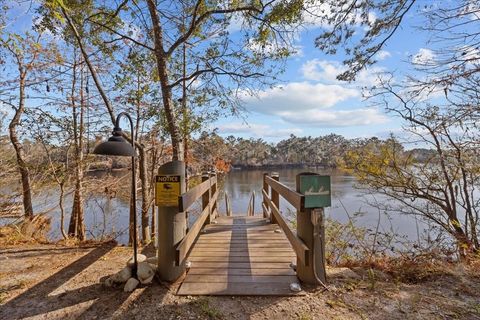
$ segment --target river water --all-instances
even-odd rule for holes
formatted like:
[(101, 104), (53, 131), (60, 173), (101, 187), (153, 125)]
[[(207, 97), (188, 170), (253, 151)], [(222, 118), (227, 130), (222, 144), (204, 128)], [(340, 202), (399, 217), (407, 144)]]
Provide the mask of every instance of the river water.
[[(296, 175), (303, 172), (312, 172), (331, 176), (332, 198), (332, 206), (325, 209), (325, 216), (346, 224), (354, 218), (355, 224), (375, 230), (380, 218), (379, 230), (388, 233), (393, 232), (415, 242), (422, 232), (427, 229), (427, 225), (411, 216), (392, 213), (387, 214), (376, 207), (374, 203), (384, 203), (391, 200), (379, 194), (373, 194), (361, 189), (354, 177), (337, 170), (328, 170), (312, 168), (275, 169), (279, 175), (280, 181), (295, 190)], [(262, 199), (261, 193), (264, 170), (233, 170), (225, 177), (224, 188), (231, 200), (232, 211), (243, 214), (247, 212), (248, 204), (253, 190), (255, 190), (255, 213), (262, 213), (261, 205)], [(280, 197), (280, 209), (286, 218), (291, 221), (295, 220), (295, 209), (286, 201)], [(221, 211), (225, 213), (223, 200), (220, 205)]]
[[(280, 169), (275, 171), (279, 173), (281, 182), (295, 189), (295, 178), (298, 173), (307, 171), (331, 175), (332, 189), (332, 206), (325, 210), (326, 216), (344, 223), (349, 222), (349, 216), (354, 218), (357, 225), (375, 229), (379, 220), (380, 232), (394, 232), (405, 237), (410, 240), (416, 241), (420, 232), (426, 229), (426, 225), (410, 216), (395, 214), (386, 214), (380, 211), (370, 203), (391, 201), (378, 194), (370, 194), (356, 187), (355, 178), (338, 171), (326, 170), (311, 168), (296, 168), (294, 169)], [(99, 192), (87, 195), (85, 201), (85, 221), (88, 238), (100, 238), (113, 235), (119, 243), (126, 243), (128, 239), (128, 199), (124, 199), (107, 197), (104, 193)], [(255, 213), (261, 214), (261, 194), (263, 174), (266, 170), (233, 170), (220, 179), (220, 187), (228, 193), (230, 198), (233, 212), (237, 214), (246, 214), (252, 190), (256, 192)], [(58, 191), (53, 188), (34, 196), (34, 211), (38, 213), (48, 211), (48, 215), (52, 217), (52, 226), (49, 236), (51, 240), (57, 240), (61, 238), (60, 227), (60, 211), (58, 207)], [(286, 219), (290, 221), (295, 221), (295, 211), (285, 200), (281, 199), (280, 208)], [(66, 214), (65, 221), (65, 228), (68, 228), (69, 214), (72, 203), (72, 194), (66, 196), (65, 203)], [(225, 211), (225, 205), (222, 191), (219, 198), (219, 210), (222, 215)], [(190, 225), (195, 219), (195, 212), (199, 211), (197, 205), (190, 216)], [(8, 223), (11, 219), (0, 219), (1, 224)], [(130, 174), (127, 172), (116, 172), (117, 176)]]

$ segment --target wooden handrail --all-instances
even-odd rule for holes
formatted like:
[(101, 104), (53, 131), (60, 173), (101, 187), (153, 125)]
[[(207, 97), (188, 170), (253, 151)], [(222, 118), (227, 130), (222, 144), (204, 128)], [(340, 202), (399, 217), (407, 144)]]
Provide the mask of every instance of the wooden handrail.
[(264, 216), (264, 218), (270, 218), (271, 213), (270, 212), (269, 207), (268, 209), (266, 205), (265, 204), (265, 203), (266, 202), (262, 203), (262, 207)]
[(176, 247), (176, 260), (175, 262), (177, 266), (181, 265), (184, 259), (185, 259), (193, 244), (197, 238), (208, 216), (212, 213), (213, 205), (216, 201), (218, 197), (218, 189), (210, 200), (208, 204), (204, 209), (193, 225), (185, 236)]
[(265, 176), (265, 182), (274, 190), (286, 200), (294, 207), (299, 211), (304, 211), (304, 204), (305, 200), (304, 195), (292, 190), (285, 185), (275, 180), (269, 176)]
[(196, 186), (180, 196), (178, 200), (179, 204), (179, 212), (185, 211), (197, 200), (207, 191), (208, 191), (211, 186), (217, 183), (217, 179), (215, 175), (207, 180)]
[(270, 209), (271, 214), (274, 216), (278, 224), (284, 232), (291, 245), (295, 252), (297, 256), (304, 265), (307, 266), (309, 265), (309, 249), (303, 241), (291, 230), (286, 222), (283, 218), (278, 209), (269, 197), (265, 190), (261, 190), (264, 198), (264, 201)]

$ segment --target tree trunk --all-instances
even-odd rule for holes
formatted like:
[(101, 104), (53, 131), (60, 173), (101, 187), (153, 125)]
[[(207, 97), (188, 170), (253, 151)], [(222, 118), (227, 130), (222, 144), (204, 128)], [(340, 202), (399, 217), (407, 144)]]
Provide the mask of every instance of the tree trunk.
[(179, 126), (176, 119), (171, 89), (169, 86), (167, 63), (168, 58), (163, 46), (163, 32), (155, 4), (153, 0), (147, 0), (150, 15), (152, 22), (154, 38), (154, 51), (157, 64), (157, 68), (162, 94), (162, 98), (172, 145), (172, 160), (178, 160), (183, 161), (184, 159), (182, 135), (181, 137)]
[[(78, 123), (77, 118), (78, 117), (75, 99), (76, 75), (76, 61), (74, 62), (71, 95), (73, 126), (75, 153), (75, 185), (73, 203), (68, 233), (72, 236), (76, 237), (80, 240), (85, 240), (84, 214), (83, 209), (82, 189), (83, 185), (83, 172), (82, 168), (83, 162), (83, 140), (82, 142), (83, 132), (83, 88), (80, 89), (80, 124)], [(83, 86), (83, 76), (81, 76), (80, 86)]]
[(16, 159), (19, 171), (21, 176), (22, 190), (24, 213), (25, 217), (29, 219), (33, 219), (33, 210), (30, 177), (29, 169), (25, 161), (23, 145), (21, 143), (18, 137), (16, 129), (20, 122), (21, 117), (25, 109), (25, 82), (26, 74), (23, 70), (23, 67), (19, 66), (20, 75), (19, 88), (19, 102), (18, 107), (15, 111), (14, 116), (9, 125), (9, 136), (16, 153)]

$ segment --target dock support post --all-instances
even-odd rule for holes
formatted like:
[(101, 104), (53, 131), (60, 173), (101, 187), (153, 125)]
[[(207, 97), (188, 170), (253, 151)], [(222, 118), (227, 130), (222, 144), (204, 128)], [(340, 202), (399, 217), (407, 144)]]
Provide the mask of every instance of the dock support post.
[[(263, 186), (262, 188), (268, 196), (270, 194), (269, 191), (269, 187), (266, 181), (266, 177), (268, 176), (268, 173), (264, 173), (263, 176)], [(268, 218), (268, 212), (264, 209), (267, 208), (268, 208), (268, 206), (264, 198), (264, 196), (262, 196), (262, 204), (263, 218)], [(263, 195), (263, 192), (262, 193)]]
[[(185, 262), (178, 266), (175, 266), (176, 256), (176, 250), (175, 246), (185, 237), (187, 225), (186, 216), (184, 212), (179, 212), (178, 201), (177, 196), (177, 204), (168, 206), (162, 205), (158, 205), (157, 218), (157, 226), (158, 224), (157, 235), (158, 241), (157, 256), (158, 260), (157, 269), (158, 276), (162, 280), (171, 282), (177, 280), (185, 271)], [(182, 161), (173, 161), (163, 164), (158, 170), (159, 176), (180, 176), (180, 186), (179, 195), (186, 191), (185, 180), (185, 163)]]
[[(297, 211), (297, 235), (305, 244), (309, 248), (308, 261), (307, 265), (303, 264), (297, 257), (297, 275), (302, 282), (315, 285), (321, 284), (319, 282), (326, 283), (325, 254), (325, 241), (324, 218), (324, 209), (323, 208), (303, 208), (299, 211)], [(306, 175), (311, 176), (314, 174), (302, 173), (296, 176), (296, 191), (302, 194), (301, 181), (301, 177)]]
[[(280, 209), (280, 205), (279, 200), (280, 202), (279, 193), (272, 188), (270, 188), (271, 190), (271, 197), (272, 201), (278, 209)], [(272, 172), (271, 175), (272, 179), (279, 181), (279, 173), (277, 172)], [(271, 216), (271, 222), (272, 224), (276, 224), (278, 223), (275, 218), (273, 214)]]
[[(218, 213), (217, 204), (217, 200), (215, 200), (215, 201), (212, 205), (211, 203), (210, 214), (210, 221), (212, 221), (216, 219), (216, 214)], [(210, 197), (212, 197), (215, 193), (217, 190), (217, 183), (212, 185), (211, 186), (210, 193)], [(210, 178), (212, 178), (216, 176), (216, 172), (215, 171), (211, 171), (209, 175), (210, 175)]]
[[(209, 205), (210, 199), (213, 194), (211, 192), (211, 185), (207, 192), (205, 192), (202, 196), (202, 211)], [(204, 172), (201, 177), (201, 181), (204, 182), (208, 180), (209, 178), (209, 174), (208, 172)], [(206, 224), (210, 224), (211, 222), (211, 211), (210, 211), (205, 223)]]

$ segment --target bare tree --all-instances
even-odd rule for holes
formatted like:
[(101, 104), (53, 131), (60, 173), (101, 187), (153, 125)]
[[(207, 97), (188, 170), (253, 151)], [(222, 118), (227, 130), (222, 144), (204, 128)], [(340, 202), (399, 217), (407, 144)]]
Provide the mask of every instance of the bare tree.
[(404, 120), (407, 134), (406, 142), (429, 148), (432, 152), (428, 158), (422, 161), (416, 161), (412, 154), (404, 151), (400, 143), (393, 139), (379, 146), (365, 146), (349, 154), (348, 164), (354, 171), (361, 183), (375, 191), (395, 199), (398, 205), (388, 205), (388, 209), (397, 211), (401, 213), (417, 215), (431, 221), (449, 233), (458, 243), (459, 253), (463, 256), (479, 250), (479, 237), (480, 201), (474, 191), (480, 186), (478, 158), (478, 131), (469, 129), (476, 124), (476, 117), (470, 112), (459, 113), (456, 107), (431, 103), (414, 90), (410, 91), (399, 84), (393, 85), (387, 81), (383, 81), (381, 89), (377, 91), (376, 95), (389, 111)]
[(18, 132), (18, 127), (21, 125), (22, 117), (26, 110), (27, 88), (31, 82), (36, 82), (30, 78), (35, 78), (35, 73), (44, 68), (49, 64), (43, 59), (46, 55), (51, 54), (51, 50), (44, 48), (40, 41), (40, 36), (34, 36), (28, 33), (23, 37), (19, 35), (11, 33), (4, 38), (0, 38), (0, 49), (3, 49), (10, 58), (9, 60), (16, 68), (18, 73), (16, 79), (5, 82), (0, 97), (2, 103), (9, 106), (14, 110), (14, 114), (9, 124), (9, 133), (10, 141), (15, 149), (17, 165), (21, 178), (23, 201), (23, 205), (25, 217), (32, 219), (34, 214), (32, 203), (32, 192), (29, 166), (27, 162), (22, 142)]

